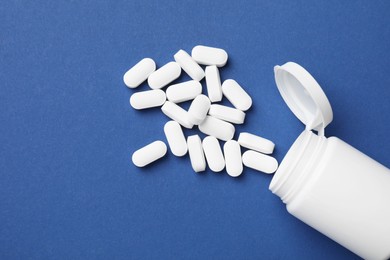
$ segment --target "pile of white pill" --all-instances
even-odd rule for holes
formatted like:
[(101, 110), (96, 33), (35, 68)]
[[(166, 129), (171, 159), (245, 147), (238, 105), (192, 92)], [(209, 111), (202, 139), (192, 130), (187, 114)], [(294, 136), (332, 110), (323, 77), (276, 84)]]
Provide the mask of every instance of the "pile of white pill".
[[(232, 139), (235, 133), (235, 128), (233, 124), (243, 124), (245, 119), (245, 113), (252, 105), (252, 99), (244, 89), (233, 79), (227, 79), (221, 84), (219, 69), (227, 63), (228, 55), (224, 49), (198, 45), (193, 48), (190, 56), (185, 50), (179, 50), (174, 56), (174, 60), (157, 69), (154, 61), (149, 58), (144, 58), (126, 72), (123, 79), (127, 87), (136, 88), (146, 80), (151, 90), (134, 93), (130, 99), (130, 105), (135, 109), (140, 110), (160, 106), (163, 113), (172, 120), (167, 122), (164, 127), (164, 132), (171, 152), (176, 156), (184, 156), (188, 152), (192, 167), (195, 172), (203, 172), (206, 168), (206, 161), (211, 171), (219, 172), (226, 168), (227, 173), (234, 178), (242, 174), (243, 165), (268, 174), (275, 172), (278, 166), (276, 159), (270, 156), (273, 152), (275, 146), (273, 142), (264, 138), (248, 133), (240, 133), (237, 141)], [(143, 167), (163, 157), (167, 151), (167, 146), (163, 141), (157, 140), (141, 148), (133, 153), (132, 160), (136, 166)], [(184, 136), (182, 127), (192, 129), (195, 124), (202, 133), (208, 135), (202, 141), (199, 135)], [(171, 85), (169, 84), (179, 77), (183, 69), (193, 80)], [(177, 103), (193, 100), (187, 112)], [(224, 95), (233, 107), (213, 103), (221, 101)], [(207, 90), (207, 96), (202, 93), (202, 85), (200, 81), (205, 78)], [(225, 142), (222, 150), (218, 139)], [(241, 147), (248, 149), (242, 155)], [(206, 65), (205, 70), (199, 65)], [(168, 86), (165, 92), (161, 89)]]

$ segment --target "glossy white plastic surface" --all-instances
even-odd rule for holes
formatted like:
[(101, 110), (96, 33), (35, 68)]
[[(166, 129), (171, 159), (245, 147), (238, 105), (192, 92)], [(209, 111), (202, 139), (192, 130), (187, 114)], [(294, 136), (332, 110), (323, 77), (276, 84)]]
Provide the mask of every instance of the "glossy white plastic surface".
[(166, 100), (166, 95), (164, 91), (158, 89), (156, 90), (151, 90), (139, 92), (132, 94), (130, 98), (130, 104), (133, 108), (138, 110), (155, 107), (162, 106)]
[(217, 118), (231, 123), (238, 124), (243, 124), (245, 119), (245, 114), (243, 111), (230, 107), (217, 104), (213, 104), (210, 106), (209, 115), (210, 115)]
[(286, 203), (287, 209), (291, 214), (365, 259), (386, 259), (390, 257), (390, 170), (336, 137), (327, 138), (316, 135), (310, 131), (304, 131), (290, 149), (271, 182), (270, 189)]
[(210, 169), (215, 172), (219, 172), (223, 170), (225, 166), (225, 162), (224, 158), (219, 142), (215, 137), (211, 136), (206, 136), (203, 140), (202, 144), (207, 163)]
[(249, 109), (252, 105), (252, 100), (250, 96), (245, 91), (235, 80), (230, 79), (223, 81), (222, 90), (223, 94), (233, 105), (235, 107), (240, 110), (245, 111)]
[(221, 140), (226, 141), (227, 141), (233, 138), (235, 130), (235, 128), (232, 124), (216, 118), (211, 116), (206, 116), (205, 120), (198, 126), (200, 131), (205, 134), (213, 136)]
[[(295, 115), (306, 125), (306, 129), (294, 143), (281, 163), (270, 184), (270, 190), (281, 198), (290, 213), (343, 246), (365, 259), (390, 259), (390, 170), (361, 152), (336, 137), (325, 138), (323, 129), (332, 121), (333, 113), (329, 102), (325, 94), (315, 79), (306, 70), (296, 63), (290, 62), (283, 65), (275, 67), (275, 79), (279, 90), (284, 100)], [(318, 135), (314, 134), (311, 129), (318, 130)]]
[(224, 153), (225, 157), (226, 169), (227, 173), (232, 177), (237, 177), (242, 174), (243, 168), (241, 153), (241, 149), (240, 146), (237, 141), (233, 140), (228, 140), (224, 145)]
[(199, 45), (195, 46), (192, 50), (192, 56), (197, 63), (204, 65), (215, 65), (219, 67), (221, 67), (225, 65), (227, 61), (228, 57), (228, 55), (225, 50), (218, 48), (211, 47)]
[(283, 99), (291, 110), (306, 127), (307, 131), (313, 129), (319, 132), (319, 135), (324, 135), (324, 128), (333, 120), (333, 112), (329, 101), (324, 92), (318, 83), (308, 71), (298, 64), (293, 62), (288, 62), (281, 66), (275, 66), (274, 69), (276, 85)]
[(165, 124), (164, 128), (164, 132), (169, 145), (171, 151), (174, 155), (179, 157), (184, 156), (187, 152), (187, 143), (181, 127), (180, 124), (175, 121), (170, 121)]
[(144, 58), (131, 68), (124, 74), (123, 80), (127, 87), (131, 88), (135, 88), (137, 87), (146, 80), (151, 73), (155, 71), (156, 67), (156, 65), (154, 61), (150, 58)]
[(168, 101), (167, 100), (161, 108), (162, 112), (167, 116), (173, 120), (177, 122), (184, 127), (190, 129), (194, 126), (193, 125), (190, 121), (189, 115), (188, 112), (176, 104), (172, 102)]
[(133, 163), (138, 167), (143, 167), (159, 159), (165, 155), (167, 151), (167, 148), (164, 142), (160, 141), (155, 141), (141, 148), (133, 153), (132, 158)]
[(153, 89), (158, 89), (162, 88), (170, 83), (179, 77), (181, 73), (181, 67), (175, 62), (169, 62), (157, 70), (152, 73), (148, 78), (148, 82), (149, 86)]
[(200, 82), (193, 80), (192, 80), (184, 82), (180, 83), (169, 86), (166, 91), (166, 95), (168, 100), (175, 103), (178, 103), (194, 99), (197, 96), (202, 93), (202, 87)]
[(204, 171), (206, 167), (206, 163), (200, 137), (197, 135), (192, 135), (187, 138), (188, 151), (192, 167), (195, 172), (200, 172)]
[(195, 125), (198, 125), (203, 122), (204, 118), (205, 119), (210, 107), (210, 101), (208, 97), (202, 94), (196, 97), (192, 102), (188, 111), (189, 116), (190, 118), (190, 122)]
[(189, 54), (183, 50), (179, 50), (174, 56), (175, 61), (179, 64), (182, 69), (194, 80), (199, 81), (203, 79), (204, 75), (205, 75), (203, 70)]
[(207, 88), (208, 96), (211, 102), (218, 102), (222, 100), (222, 93), (221, 82), (218, 68), (215, 66), (207, 66), (205, 70), (206, 80), (206, 84)]
[(245, 166), (268, 174), (274, 173), (277, 169), (278, 167), (278, 163), (276, 159), (272, 157), (252, 150), (245, 151), (242, 157), (242, 161)]
[(262, 137), (252, 134), (244, 132), (239, 134), (238, 143), (243, 147), (263, 153), (268, 154), (272, 154), (275, 146), (275, 144), (271, 141)]

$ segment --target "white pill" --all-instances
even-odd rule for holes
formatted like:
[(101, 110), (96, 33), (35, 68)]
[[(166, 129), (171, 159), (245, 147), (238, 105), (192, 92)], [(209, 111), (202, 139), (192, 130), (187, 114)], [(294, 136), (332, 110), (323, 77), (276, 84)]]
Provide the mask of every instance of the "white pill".
[(181, 69), (179, 65), (175, 62), (169, 62), (157, 70), (152, 73), (148, 78), (148, 82), (149, 86), (153, 89), (159, 89), (165, 86), (179, 77), (181, 73)]
[(143, 167), (157, 160), (165, 155), (167, 151), (167, 148), (164, 142), (160, 141), (155, 141), (141, 148), (133, 153), (132, 158), (133, 163), (138, 167)]
[(199, 172), (204, 171), (206, 167), (206, 163), (200, 137), (197, 135), (192, 135), (187, 138), (187, 142), (189, 155), (192, 167), (195, 172)]
[(275, 146), (275, 144), (271, 141), (262, 137), (258, 136), (249, 133), (243, 132), (245, 133), (240, 133), (238, 140), (238, 143), (242, 146), (246, 148), (267, 154), (272, 154)]
[(203, 122), (209, 110), (210, 106), (210, 101), (208, 97), (202, 94), (196, 97), (192, 102), (188, 111), (190, 118), (190, 122), (195, 125), (198, 125)]
[(240, 146), (237, 141), (233, 140), (230, 140), (225, 143), (224, 148), (224, 152), (226, 164), (226, 170), (229, 175), (233, 177), (237, 177), (242, 174), (243, 168), (242, 162), (241, 151)]
[(228, 57), (228, 55), (225, 50), (218, 48), (211, 47), (199, 45), (195, 46), (192, 50), (192, 56), (194, 60), (200, 64), (205, 65), (215, 65), (219, 67), (221, 67), (225, 65), (227, 61)]
[(214, 105), (211, 105), (208, 113), (212, 116), (225, 121), (236, 124), (242, 124), (244, 121), (245, 117), (245, 113), (242, 111), (234, 108), (221, 105), (217, 104), (212, 104)]
[(229, 79), (224, 81), (222, 87), (222, 91), (225, 97), (238, 109), (244, 111), (248, 110), (251, 106), (252, 104), (252, 100), (251, 98), (245, 91), (235, 80)]
[(198, 81), (202, 80), (204, 76), (204, 72), (203, 70), (188, 53), (183, 50), (179, 50), (174, 56), (175, 61), (179, 64), (182, 69), (194, 80)]
[(156, 65), (154, 61), (150, 58), (144, 58), (126, 72), (123, 77), (123, 80), (127, 87), (131, 88), (135, 88), (139, 86), (140, 84), (146, 80), (151, 73), (155, 71), (156, 67)]
[(181, 126), (175, 121), (170, 121), (165, 124), (164, 128), (164, 132), (169, 145), (171, 152), (176, 156), (180, 156), (178, 157), (184, 156), (187, 152), (187, 143), (182, 130)]
[(178, 103), (194, 99), (196, 96), (202, 93), (202, 86), (200, 82), (193, 80), (192, 80), (180, 83), (169, 86), (166, 91), (167, 99), (172, 102), (177, 103)]
[(205, 120), (198, 126), (200, 131), (205, 134), (208, 135), (213, 136), (221, 140), (226, 141), (227, 141), (233, 138), (235, 130), (235, 127), (230, 123), (221, 120), (211, 116), (206, 116)]
[(276, 159), (272, 157), (255, 151), (249, 150), (245, 152), (244, 153), (242, 157), (242, 161), (245, 166), (268, 174), (274, 173), (277, 169), (278, 167), (278, 163)]
[(130, 104), (133, 108), (138, 110), (143, 109), (160, 106), (162, 106), (166, 100), (166, 96), (164, 91), (158, 89), (156, 90), (152, 90), (144, 91), (132, 94), (130, 98)]
[(184, 127), (190, 129), (194, 126), (193, 125), (190, 121), (190, 118), (188, 112), (176, 104), (172, 102), (168, 101), (167, 100), (161, 108), (162, 112), (167, 116), (173, 120), (177, 122)]
[(202, 144), (207, 163), (210, 169), (215, 172), (219, 172), (223, 170), (225, 166), (225, 162), (223, 154), (220, 145), (218, 141), (215, 137), (211, 136), (206, 136), (208, 137), (204, 138)]
[(218, 68), (215, 66), (207, 66), (205, 70), (206, 84), (207, 88), (208, 96), (211, 102), (218, 102), (222, 100), (222, 93), (221, 82)]

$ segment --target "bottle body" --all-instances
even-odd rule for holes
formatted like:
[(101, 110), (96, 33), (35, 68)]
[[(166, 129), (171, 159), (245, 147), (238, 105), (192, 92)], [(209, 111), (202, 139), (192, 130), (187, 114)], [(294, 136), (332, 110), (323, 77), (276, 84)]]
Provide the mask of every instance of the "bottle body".
[(390, 170), (336, 137), (327, 138), (316, 135), (309, 131), (305, 131), (297, 140), (281, 164), (280, 168), (271, 183), (270, 189), (279, 196), (286, 204), (287, 210), (294, 216), (365, 259), (386, 259), (390, 257)]

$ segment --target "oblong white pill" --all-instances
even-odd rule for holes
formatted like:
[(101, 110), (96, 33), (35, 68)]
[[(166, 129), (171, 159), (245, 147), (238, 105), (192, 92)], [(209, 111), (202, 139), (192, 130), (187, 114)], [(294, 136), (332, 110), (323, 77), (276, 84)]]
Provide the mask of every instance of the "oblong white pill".
[(202, 93), (202, 86), (200, 82), (193, 80), (192, 80), (180, 83), (169, 86), (166, 91), (166, 95), (168, 100), (175, 103), (178, 103), (194, 99), (197, 96)]
[(195, 125), (198, 125), (203, 122), (204, 118), (205, 119), (210, 107), (210, 101), (208, 97), (202, 94), (200, 94), (193, 100), (190, 106), (188, 111), (190, 118), (190, 122)]
[(242, 174), (243, 169), (241, 153), (241, 149), (240, 146), (237, 141), (233, 140), (228, 140), (224, 145), (224, 151), (226, 166), (226, 170), (229, 175), (233, 177), (237, 177)]
[(223, 170), (225, 166), (225, 162), (223, 154), (220, 145), (218, 141), (215, 137), (211, 136), (206, 136), (203, 140), (202, 144), (207, 163), (210, 169), (215, 172), (219, 172)]
[(162, 112), (167, 116), (173, 120), (177, 122), (184, 127), (190, 129), (194, 126), (193, 125), (190, 121), (190, 118), (188, 112), (176, 104), (172, 102), (168, 101), (167, 100), (161, 108)]
[(276, 159), (272, 157), (255, 151), (249, 150), (245, 152), (244, 153), (242, 157), (242, 161), (245, 166), (268, 174), (274, 173), (277, 169), (278, 167), (278, 163)]
[(250, 96), (245, 91), (235, 80), (230, 79), (223, 81), (222, 87), (222, 91), (224, 95), (233, 105), (235, 107), (240, 110), (244, 111), (248, 110), (251, 106), (252, 104), (252, 100)]
[(149, 86), (153, 89), (159, 89), (165, 86), (179, 77), (181, 73), (181, 68), (177, 63), (172, 61), (166, 64), (157, 70), (152, 73), (148, 78), (148, 82)]
[(271, 141), (262, 137), (254, 135), (249, 133), (244, 132), (239, 134), (238, 143), (242, 146), (246, 148), (267, 154), (272, 154), (275, 146), (275, 144)]
[(133, 153), (132, 158), (133, 163), (138, 167), (143, 167), (157, 160), (165, 155), (167, 151), (167, 147), (164, 142), (158, 140), (151, 143), (141, 148)]
[(220, 76), (218, 68), (215, 66), (207, 66), (205, 70), (206, 84), (207, 88), (208, 96), (211, 102), (218, 102), (222, 100), (222, 92)]
[(188, 151), (192, 167), (195, 172), (199, 172), (204, 171), (206, 167), (206, 163), (200, 137), (197, 135), (192, 135), (187, 138)]
[(159, 89), (155, 90), (151, 90), (139, 92), (132, 94), (130, 98), (130, 104), (133, 108), (138, 110), (143, 109), (160, 106), (162, 106), (166, 100), (166, 96), (164, 91), (163, 91)]
[(144, 58), (126, 72), (123, 77), (123, 80), (126, 86), (130, 88), (135, 88), (137, 87), (148, 78), (149, 75), (156, 70), (156, 65), (154, 61), (150, 58)]
[(214, 105), (211, 105), (208, 113), (212, 116), (225, 121), (236, 124), (240, 124), (244, 123), (245, 117), (245, 113), (242, 111), (234, 108), (221, 105), (217, 104), (212, 104)]
[(181, 127), (180, 124), (175, 121), (168, 121), (164, 126), (164, 132), (169, 145), (171, 151), (174, 155), (179, 157), (184, 156), (187, 152), (187, 143), (185, 138)]
[(235, 130), (235, 127), (230, 123), (221, 120), (211, 116), (206, 116), (206, 117), (202, 123), (198, 126), (200, 131), (205, 134), (208, 135), (213, 136), (221, 140), (226, 141), (227, 141), (233, 138)]
[(194, 60), (198, 63), (204, 65), (215, 65), (219, 67), (221, 67), (225, 65), (227, 61), (228, 57), (228, 55), (225, 50), (218, 48), (199, 45), (195, 46), (192, 50), (192, 54), (191, 54)]
[(179, 64), (182, 69), (194, 80), (199, 81), (203, 79), (204, 75), (205, 75), (203, 69), (196, 62), (187, 52), (183, 50), (179, 50), (174, 56), (175, 61)]

